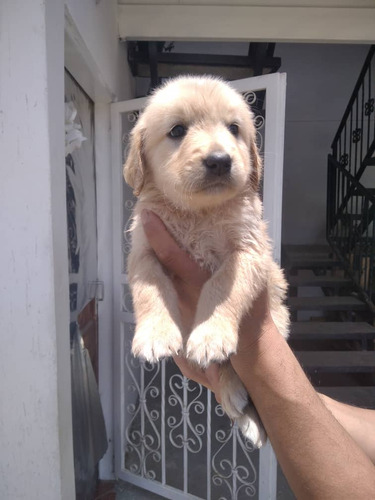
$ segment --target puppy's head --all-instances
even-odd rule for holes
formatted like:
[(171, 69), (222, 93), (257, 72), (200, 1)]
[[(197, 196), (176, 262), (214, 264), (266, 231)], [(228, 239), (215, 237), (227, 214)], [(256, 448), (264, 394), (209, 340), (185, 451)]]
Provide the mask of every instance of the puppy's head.
[(240, 94), (220, 80), (212, 78), (194, 77), (181, 77), (169, 82), (155, 93), (132, 131), (129, 154), (124, 167), (125, 181), (132, 186), (136, 195), (149, 185), (161, 192), (166, 198), (180, 208), (195, 210), (216, 206), (250, 188), (254, 190), (258, 189), (261, 172), (261, 163), (255, 140), (255, 130), (250, 110)]

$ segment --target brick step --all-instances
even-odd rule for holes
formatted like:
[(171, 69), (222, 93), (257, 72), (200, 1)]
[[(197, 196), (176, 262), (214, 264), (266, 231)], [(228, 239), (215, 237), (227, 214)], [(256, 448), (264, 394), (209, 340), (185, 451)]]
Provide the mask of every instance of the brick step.
[(347, 296), (325, 296), (321, 297), (290, 297), (287, 301), (288, 308), (292, 311), (309, 310), (340, 311), (344, 311), (348, 310), (353, 311), (358, 311), (367, 310), (367, 307), (365, 303), (355, 297)]
[(312, 273), (307, 274), (309, 275), (301, 275), (291, 276), (287, 279), (290, 287), (315, 287), (337, 287), (352, 286), (352, 283), (351, 279), (343, 277), (337, 276), (317, 276)]
[(322, 387), (316, 388), (319, 393), (322, 393), (340, 402), (364, 408), (375, 409), (375, 387), (363, 387), (354, 386), (350, 387)]
[(369, 341), (375, 339), (375, 327), (365, 322), (315, 322), (313, 321), (309, 322), (296, 322), (292, 323), (291, 328), (290, 338), (298, 340), (321, 340), (325, 339), (334, 340), (365, 340)]
[(295, 354), (305, 371), (310, 374), (319, 373), (375, 373), (375, 351), (296, 351)]

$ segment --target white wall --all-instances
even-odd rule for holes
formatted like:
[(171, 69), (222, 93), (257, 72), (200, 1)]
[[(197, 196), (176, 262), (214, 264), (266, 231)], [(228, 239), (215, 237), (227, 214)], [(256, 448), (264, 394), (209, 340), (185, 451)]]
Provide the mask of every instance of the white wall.
[(283, 59), (281, 70), (287, 72), (287, 87), (283, 198), (283, 223), (282, 242), (290, 244), (312, 244), (325, 242), (327, 156), (331, 151), (330, 146), (358, 77), (368, 51), (368, 46), (356, 45), (285, 44), (277, 44), (275, 54)]
[[(73, 49), (70, 40), (66, 47), (66, 62), (70, 71), (81, 85), (95, 102), (108, 102), (132, 98), (132, 81), (128, 69), (126, 48), (124, 44), (120, 44), (118, 38), (117, 0), (65, 0), (66, 15), (68, 32), (75, 37)], [(71, 54), (70, 50), (79, 50), (81, 54)], [(70, 21), (74, 26), (68, 26)]]
[(68, 278), (67, 265), (65, 193), (61, 188), (65, 182), (64, 152), (63, 55), (63, 4), (58, 0), (3, 0), (0, 4), (0, 72), (1, 76), (0, 99), (0, 147), (2, 159), (0, 163), (0, 277), (0, 333), (1, 337), (0, 360), (0, 495), (1, 499), (73, 499), (74, 493), (70, 391)]
[[(0, 168), (0, 233), (2, 237), (0, 248), (0, 337), (0, 499), (38, 500), (42, 498), (72, 500), (75, 496), (74, 486), (71, 414), (68, 279), (65, 191), (64, 142), (64, 18), (69, 19), (69, 39), (65, 47), (71, 70), (76, 70), (78, 79), (96, 102), (96, 141), (101, 144), (97, 156), (98, 183), (105, 188), (98, 193), (98, 208), (110, 213), (111, 194), (110, 189), (111, 164), (109, 141), (109, 104), (112, 99), (125, 98), (132, 94), (124, 47), (119, 46), (117, 36), (116, 0), (107, 0), (103, 2), (63, 0), (5, 0), (0, 3), (0, 145), (2, 156)], [(99, 279), (105, 279), (108, 286), (100, 317), (101, 339), (101, 386), (110, 438), (112, 429), (111, 280), (112, 276), (111, 217), (103, 215), (98, 222), (99, 240)], [(112, 452), (110, 448), (106, 464), (108, 476), (112, 471)]]

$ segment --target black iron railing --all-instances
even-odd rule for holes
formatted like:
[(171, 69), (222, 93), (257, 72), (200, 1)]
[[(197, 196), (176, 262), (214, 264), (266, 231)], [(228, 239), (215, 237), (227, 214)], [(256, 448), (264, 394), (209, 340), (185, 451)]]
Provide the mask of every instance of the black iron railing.
[[(370, 190), (365, 188), (341, 165), (329, 154), (328, 161), (328, 187), (330, 194), (327, 206), (327, 218), (329, 230), (327, 237), (329, 242), (338, 256), (344, 263), (347, 271), (360, 290), (364, 293), (364, 300), (375, 303), (375, 234), (374, 227), (375, 197)], [(352, 195), (344, 210), (339, 210), (348, 190), (352, 191)]]
[[(365, 299), (370, 303), (375, 303), (375, 232), (374, 227), (375, 205), (375, 71), (375, 44), (369, 52), (332, 144), (332, 154), (328, 156), (327, 215), (327, 238), (334, 250), (344, 263), (347, 271), (353, 279)], [(372, 175), (368, 175), (367, 167), (372, 170)]]
[(336, 134), (332, 143), (332, 153), (334, 158), (359, 180), (364, 172), (368, 162), (373, 156), (375, 149), (375, 124), (374, 120), (375, 100), (375, 91), (374, 87), (375, 83), (375, 44), (370, 49), (359, 77)]

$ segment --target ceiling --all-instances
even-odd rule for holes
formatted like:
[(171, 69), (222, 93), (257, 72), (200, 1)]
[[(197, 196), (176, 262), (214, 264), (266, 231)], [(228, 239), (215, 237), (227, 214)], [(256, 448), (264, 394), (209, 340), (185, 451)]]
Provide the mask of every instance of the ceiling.
[(375, 43), (375, 0), (192, 0), (118, 0), (118, 25), (120, 38), (126, 40), (164, 40), (215, 41), (278, 42), (361, 43)]
[(125, 5), (169, 5), (212, 6), (239, 6), (278, 7), (326, 7), (369, 8), (375, 8), (375, 0), (232, 0), (150, 0), (118, 0), (118, 4)]

